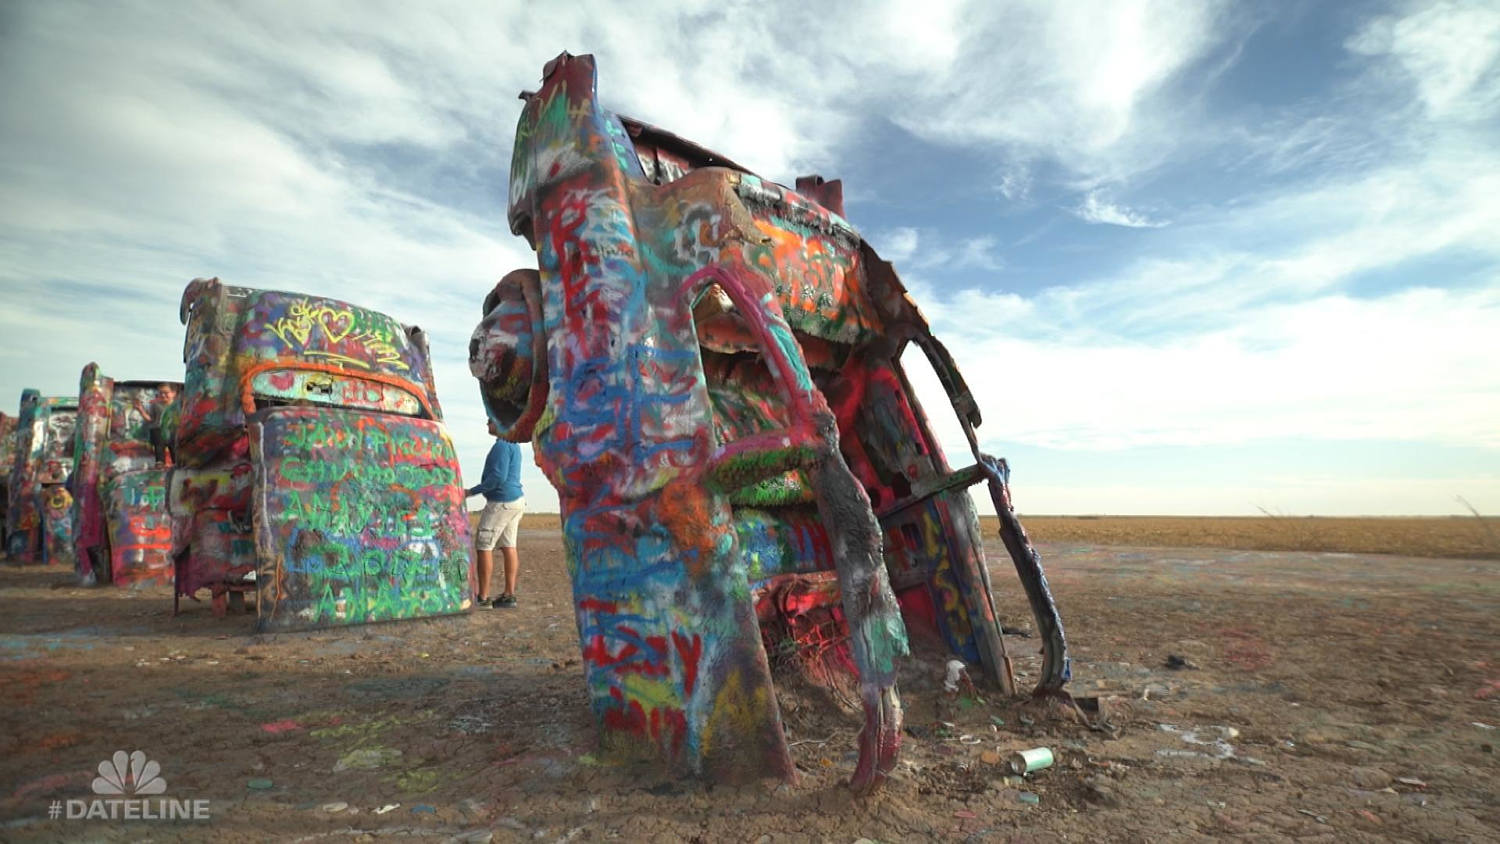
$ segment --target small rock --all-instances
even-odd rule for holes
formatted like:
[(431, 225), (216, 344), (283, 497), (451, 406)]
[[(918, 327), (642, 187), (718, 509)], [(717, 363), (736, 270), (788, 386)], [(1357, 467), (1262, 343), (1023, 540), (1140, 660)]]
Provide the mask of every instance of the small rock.
[(1378, 790), (1389, 786), (1393, 778), (1388, 774), (1378, 769), (1365, 767), (1356, 767), (1350, 773), (1350, 780), (1357, 787), (1370, 790)]
[(999, 764), (1002, 758), (1001, 754), (997, 751), (990, 750), (981, 752), (980, 757), (981, 762), (991, 765)]
[(482, 801), (472, 798), (466, 798), (459, 802), (458, 806), (461, 812), (470, 817), (477, 816), (483, 813), (484, 805)]
[(1084, 797), (1088, 802), (1109, 808), (1117, 808), (1121, 803), (1118, 793), (1113, 787), (1093, 778), (1084, 780)]

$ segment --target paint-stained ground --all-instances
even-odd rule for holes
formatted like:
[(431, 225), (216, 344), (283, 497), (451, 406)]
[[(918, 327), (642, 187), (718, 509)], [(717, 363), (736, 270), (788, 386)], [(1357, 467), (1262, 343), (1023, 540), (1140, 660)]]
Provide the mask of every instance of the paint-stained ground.
[[(522, 533), (521, 606), (449, 619), (266, 637), (251, 636), (249, 616), (216, 619), (201, 604), (172, 619), (168, 588), (79, 590), (61, 568), (0, 569), (0, 839), (378, 840), (389, 836), (509, 840), (896, 841), (930, 838), (961, 840), (1165, 840), (1235, 833), (1258, 838), (1464, 840), (1500, 839), (1500, 648), (1500, 562), (1316, 553), (1040, 545), (1074, 647), (1074, 693), (1103, 696), (1112, 731), (1092, 731), (1043, 707), (998, 699), (946, 701), (940, 689), (942, 657), (928, 651), (909, 663), (901, 682), (909, 729), (898, 776), (877, 796), (855, 800), (840, 784), (852, 768), (857, 721), (789, 680), (782, 701), (802, 779), (794, 785), (703, 786), (603, 764), (594, 754), (559, 532), (531, 527)], [(142, 750), (159, 763), (169, 798), (210, 800), (210, 821), (105, 822), (46, 818), (51, 801), (86, 800), (99, 763), (117, 750)], [(997, 758), (1034, 745), (1053, 747), (1059, 762), (1025, 781), (1007, 780)], [(1014, 576), (996, 564), (995, 581), (1007, 620), (1024, 618)], [(1018, 670), (1036, 675), (1032, 640), (1011, 636)], [(1173, 655), (1189, 667), (1166, 668)]]

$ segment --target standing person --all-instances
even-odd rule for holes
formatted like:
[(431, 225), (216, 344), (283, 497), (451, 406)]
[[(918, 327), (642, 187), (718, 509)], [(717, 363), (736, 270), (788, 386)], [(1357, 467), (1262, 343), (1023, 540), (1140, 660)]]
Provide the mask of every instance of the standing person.
[(157, 387), (153, 399), (147, 409), (147, 431), (157, 462), (169, 465), (174, 461), (171, 452), (173, 444), (165, 425), (165, 420), (172, 403), (177, 399), (177, 386), (171, 383), (162, 383)]
[[(467, 491), (467, 495), (484, 494), (486, 505), (480, 516), (475, 539), (480, 594), (475, 598), (480, 606), (515, 607), (517, 602), (515, 594), (519, 563), (516, 539), (525, 504), (520, 478), (521, 451), (517, 444), (499, 438), (499, 432), (492, 420), (488, 424), (488, 433), (497, 439), (486, 457), (480, 483)], [(499, 545), (503, 560), (504, 592), (492, 600), (488, 595), (493, 569), (493, 551)]]

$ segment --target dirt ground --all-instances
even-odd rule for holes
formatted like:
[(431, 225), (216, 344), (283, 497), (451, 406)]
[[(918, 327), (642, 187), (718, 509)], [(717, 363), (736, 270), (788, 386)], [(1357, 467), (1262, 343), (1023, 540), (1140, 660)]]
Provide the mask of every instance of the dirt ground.
[[(309, 633), (254, 637), (249, 615), (215, 619), (205, 604), (172, 618), (169, 588), (83, 590), (60, 568), (0, 568), (0, 840), (374, 840), (397, 836), (460, 840), (843, 841), (963, 840), (1154, 841), (1231, 834), (1260, 839), (1500, 840), (1500, 733), (1500, 563), (1470, 559), (1114, 546), (1071, 540), (1038, 543), (1072, 643), (1074, 694), (1101, 696), (1110, 729), (1093, 731), (1048, 706), (998, 697), (946, 699), (940, 688), (944, 656), (926, 648), (907, 664), (900, 684), (909, 727), (898, 775), (873, 798), (854, 799), (842, 784), (852, 769), (858, 721), (788, 679), (782, 699), (800, 781), (713, 788), (610, 765), (595, 756), (557, 523), (533, 518), (522, 532), (521, 605), (454, 618)], [(118, 750), (142, 750), (159, 763), (169, 798), (209, 800), (211, 818), (200, 821), (48, 820), (52, 801), (86, 800), (100, 761)], [(1009, 623), (1028, 621), (1017, 584), (995, 540), (989, 549), (1000, 606)], [(1014, 750), (1051, 747), (1058, 763), (1022, 781), (995, 762)], [(1035, 640), (1009, 636), (1019, 672), (1036, 675)]]

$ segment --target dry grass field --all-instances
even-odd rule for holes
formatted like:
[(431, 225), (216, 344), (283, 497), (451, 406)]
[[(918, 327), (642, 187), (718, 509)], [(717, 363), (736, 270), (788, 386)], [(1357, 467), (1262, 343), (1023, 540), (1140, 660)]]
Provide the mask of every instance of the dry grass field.
[[(1209, 548), (1248, 550), (1390, 554), (1414, 557), (1500, 559), (1500, 518), (1494, 517), (1234, 517), (1156, 516), (1022, 516), (1022, 521), (1033, 541), (1083, 543), (1107, 546)], [(558, 529), (560, 520), (556, 513), (527, 513), (522, 524), (527, 529)], [(999, 529), (995, 517), (981, 518), (985, 536), (994, 537)]]
[[(1051, 542), (1079, 542), (1110, 546), (1227, 548), (1243, 550), (1332, 552), (1475, 559), (1500, 559), (1500, 519), (1470, 517), (1326, 517), (1022, 516), (1022, 521), (1033, 540)], [(999, 530), (995, 518), (983, 519), (987, 536)]]

